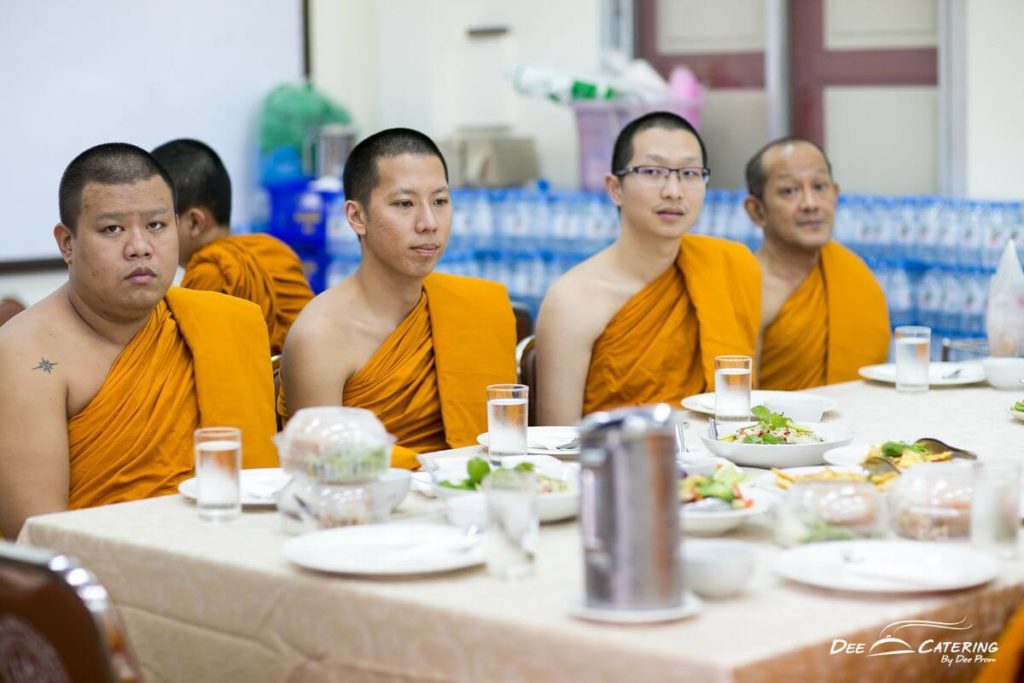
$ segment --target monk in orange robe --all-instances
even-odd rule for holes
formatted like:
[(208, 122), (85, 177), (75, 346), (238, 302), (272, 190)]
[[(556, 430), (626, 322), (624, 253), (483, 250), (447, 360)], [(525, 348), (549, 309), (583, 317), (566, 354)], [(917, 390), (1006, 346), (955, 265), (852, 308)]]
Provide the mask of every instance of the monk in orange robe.
[(178, 215), (179, 262), (185, 269), (181, 287), (219, 292), (254, 302), (261, 308), (268, 331), (271, 355), (280, 354), (289, 328), (301, 310), (313, 297), (300, 260), (293, 250), (280, 240), (262, 233), (231, 236), (230, 231), (231, 187), (229, 175), (220, 158), (212, 149), (199, 141), (182, 139), (168, 142), (152, 152), (172, 177), (176, 191), (176, 211)]
[(60, 187), (61, 221), (53, 231), (69, 271), (69, 282), (0, 328), (0, 373), (7, 383), (0, 397), (0, 534), (14, 538), (26, 517), (43, 513), (167, 494), (192, 472), (192, 431), (199, 426), (236, 426), (242, 430), (244, 466), (273, 466), (278, 462), (270, 439), (274, 431), (272, 383), (265, 326), (256, 305), (216, 293), (169, 288), (178, 260), (171, 180), (151, 155), (132, 145), (118, 143), (96, 146), (77, 157), (66, 169)]
[(885, 362), (890, 340), (888, 311), (883, 291), (864, 262), (850, 251), (831, 239), (839, 190), (831, 175), (831, 166), (821, 149), (811, 142), (797, 138), (786, 138), (767, 144), (747, 164), (748, 195), (744, 205), (752, 221), (764, 230), (764, 241), (757, 254), (763, 276), (759, 376), (759, 386), (764, 389), (795, 390), (856, 379), (861, 366)]
[(566, 426), (595, 411), (662, 401), (678, 405), (680, 398), (713, 388), (716, 355), (754, 355), (760, 302), (760, 279), (754, 257), (745, 246), (723, 240), (684, 234), (697, 222), (704, 201), (707, 173), (704, 143), (690, 124), (674, 114), (660, 112), (643, 116), (625, 127), (614, 145), (612, 172), (606, 178), (607, 191), (620, 210), (620, 235), (614, 243), (566, 273), (551, 286), (540, 309), (536, 337), (540, 423)]
[(389, 129), (367, 138), (351, 152), (344, 173), (347, 218), (361, 242), (362, 259), (355, 273), (314, 299), (298, 318), (287, 341), (282, 360), (283, 392), (279, 394), (278, 411), (287, 416), (302, 408), (321, 405), (342, 405), (370, 409), (397, 439), (391, 465), (416, 469), (416, 454), (472, 444), (487, 429), (486, 388), (489, 384), (515, 382), (515, 321), (505, 288), (499, 284), (476, 279), (431, 273), (447, 242), (451, 221), (446, 166), (439, 150), (428, 137), (408, 129)]
[(974, 679), (974, 683), (1017, 683), (1024, 678), (1024, 607), (1018, 607), (1011, 617), (998, 641), (998, 651), (984, 656), (995, 660), (984, 665), (977, 677)]

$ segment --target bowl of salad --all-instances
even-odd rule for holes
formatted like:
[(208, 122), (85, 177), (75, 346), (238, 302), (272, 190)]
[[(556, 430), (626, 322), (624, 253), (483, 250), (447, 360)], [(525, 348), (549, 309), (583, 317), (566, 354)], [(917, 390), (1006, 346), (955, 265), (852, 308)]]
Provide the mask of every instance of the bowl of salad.
[(710, 536), (723, 534), (739, 526), (749, 518), (770, 509), (777, 498), (774, 494), (753, 487), (747, 475), (732, 463), (719, 463), (711, 475), (691, 474), (680, 479), (678, 488), (680, 499), (680, 524), (682, 532), (687, 534)]
[(1024, 400), (1015, 402), (1011, 407), (1009, 412), (1011, 416), (1020, 421), (1024, 423)]
[(754, 406), (751, 411), (756, 421), (742, 424), (739, 428), (726, 432), (720, 424), (716, 439), (710, 433), (701, 435), (702, 442), (710, 452), (740, 465), (766, 468), (775, 467), (783, 468), (822, 464), (824, 452), (850, 443), (854, 436), (853, 430), (838, 424), (807, 424), (795, 422), (783, 414), (773, 412), (764, 406)]
[[(541, 522), (552, 522), (574, 518), (579, 512), (579, 492), (578, 487), (579, 463), (557, 461), (560, 469), (556, 472), (544, 464), (540, 466), (528, 458), (520, 462), (507, 462), (510, 468), (530, 470), (536, 473), (538, 486), (537, 505), (538, 517)], [(440, 459), (434, 460), (436, 467), (430, 471), (434, 481), (436, 494), (443, 499), (470, 494), (482, 495), (482, 483), (493, 471), (493, 466), (483, 457)], [(454, 466), (457, 460), (462, 466)]]

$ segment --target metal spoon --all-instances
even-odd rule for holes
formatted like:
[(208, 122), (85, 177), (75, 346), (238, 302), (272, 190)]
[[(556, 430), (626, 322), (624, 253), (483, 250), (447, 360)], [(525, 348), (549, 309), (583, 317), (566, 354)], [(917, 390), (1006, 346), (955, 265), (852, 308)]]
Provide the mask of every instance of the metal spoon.
[(922, 447), (929, 453), (934, 454), (946, 452), (950, 452), (952, 458), (960, 458), (972, 460), (977, 460), (977, 455), (973, 452), (948, 445), (941, 440), (929, 437), (925, 437), (915, 441), (915, 445)]

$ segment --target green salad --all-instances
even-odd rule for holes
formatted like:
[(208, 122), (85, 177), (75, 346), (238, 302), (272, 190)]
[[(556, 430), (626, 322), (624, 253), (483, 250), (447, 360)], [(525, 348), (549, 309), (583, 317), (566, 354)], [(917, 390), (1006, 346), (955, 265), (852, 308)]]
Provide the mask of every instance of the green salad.
[[(473, 457), (466, 464), (467, 475), (465, 479), (455, 481), (445, 480), (438, 482), (438, 486), (453, 489), (458, 489), (471, 491), (480, 490), (485, 479), (495, 472), (488, 461), (479, 457)], [(565, 492), (569, 490), (569, 484), (563, 480), (537, 473), (537, 493), (554, 493)], [(515, 471), (536, 471), (532, 462), (522, 462), (511, 469)]]
[(740, 470), (733, 465), (723, 465), (719, 464), (710, 476), (696, 474), (687, 476), (679, 481), (679, 493), (681, 502), (687, 504), (710, 498), (718, 499), (726, 503), (732, 508), (739, 509), (751, 507), (754, 501), (743, 495), (739, 485), (748, 482), (748, 477)]
[(1024, 412), (1024, 401), (1019, 401), (1015, 403), (1014, 403), (1012, 407), (1012, 410), (1020, 412)]
[(755, 424), (738, 429), (735, 433), (723, 436), (718, 440), (732, 442), (738, 441), (745, 444), (769, 444), (774, 445), (791, 444), (820, 443), (824, 440), (810, 429), (796, 425), (791, 419), (780, 413), (773, 412), (763, 405), (752, 407), (751, 412), (757, 420)]

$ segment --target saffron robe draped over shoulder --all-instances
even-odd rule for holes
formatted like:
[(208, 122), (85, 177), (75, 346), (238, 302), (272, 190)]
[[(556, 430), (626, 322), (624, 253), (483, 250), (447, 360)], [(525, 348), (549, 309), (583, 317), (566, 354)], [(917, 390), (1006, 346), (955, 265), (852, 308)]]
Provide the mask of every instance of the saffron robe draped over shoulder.
[(302, 264), (295, 252), (283, 242), (267, 234), (256, 233), (230, 236), (218, 239), (195, 252), (189, 260), (181, 285), (186, 288), (219, 292), (254, 302), (260, 307), (267, 326), (271, 354), (280, 354), (287, 332), (302, 309), (314, 296), (305, 276)]
[(117, 357), (100, 389), (86, 407), (68, 421), (70, 482), (69, 508), (74, 509), (175, 493), (177, 485), (193, 473), (192, 431), (201, 426), (237, 426), (243, 431), (243, 467), (276, 467), (277, 457), (271, 439), (274, 433), (273, 391), (265, 328), (258, 310), (253, 304), (219, 294), (172, 288), (151, 314), (143, 327)]
[[(392, 467), (418, 468), (417, 454), (475, 444), (477, 435), (487, 430), (486, 387), (494, 383), (516, 383), (515, 344), (515, 320), (505, 286), (484, 280), (435, 273), (424, 278), (421, 299), (364, 365), (350, 377), (343, 388), (342, 405), (371, 410), (397, 440), (392, 453)], [(278, 395), (278, 413), (288, 416), (283, 388)]]
[(761, 288), (760, 273), (756, 260), (745, 246), (716, 238), (686, 235), (682, 238), (676, 263), (632, 297), (613, 317), (594, 344), (584, 394), (583, 414), (620, 407), (664, 401), (675, 404), (687, 395), (712, 389), (714, 385), (714, 357), (727, 354), (754, 355), (759, 321)]
[(777, 317), (765, 330), (762, 342), (760, 368), (760, 387), (766, 389), (793, 390), (854, 380), (860, 367), (884, 362), (888, 355), (890, 336), (888, 309), (883, 291), (870, 270), (858, 256), (832, 240), (822, 248), (819, 264), (784, 304)]

